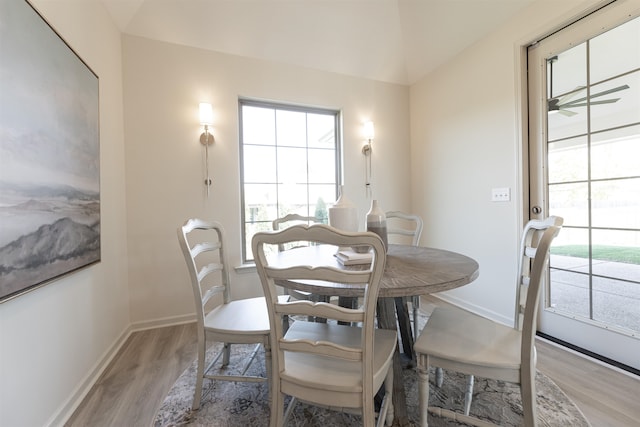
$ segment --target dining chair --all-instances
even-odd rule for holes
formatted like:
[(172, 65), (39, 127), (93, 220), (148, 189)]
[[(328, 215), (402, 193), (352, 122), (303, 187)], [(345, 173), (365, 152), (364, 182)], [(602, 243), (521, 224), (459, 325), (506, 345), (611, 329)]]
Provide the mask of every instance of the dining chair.
[[(278, 232), (261, 232), (254, 234), (252, 248), (257, 269), (267, 299), (271, 330), (271, 342), (273, 347), (271, 392), (272, 402), (270, 427), (284, 426), (297, 401), (330, 409), (361, 414), (364, 427), (375, 425), (375, 412), (374, 397), (380, 389), (383, 396), (376, 426), (391, 425), (393, 418), (393, 359), (397, 343), (397, 331), (375, 328), (376, 308), (380, 283), (385, 268), (386, 254), (382, 240), (375, 234), (370, 232), (359, 233), (342, 231), (323, 224), (309, 226), (297, 225)], [(372, 247), (372, 263), (352, 271), (342, 268), (334, 260), (332, 265), (317, 265), (323, 261), (305, 259), (286, 265), (275, 263), (266, 254), (271, 246), (284, 244), (293, 241), (306, 241), (318, 244), (326, 244), (338, 247), (360, 245)], [(283, 302), (277, 300), (277, 287), (297, 280), (339, 283), (364, 289), (363, 305), (357, 308), (348, 308), (328, 303), (296, 300)], [(330, 319), (325, 323), (296, 320), (285, 333), (281, 317), (292, 315), (319, 317)], [(284, 401), (286, 394), (292, 398), (285, 412)]]
[[(488, 425), (485, 421), (446, 409), (428, 406), (429, 394), (429, 365), (470, 375), (475, 375), (519, 384), (521, 390), (525, 427), (537, 425), (535, 384), (536, 358), (535, 344), (536, 322), (542, 279), (549, 256), (550, 245), (561, 229), (563, 222), (561, 217), (551, 216), (544, 220), (532, 220), (527, 223), (523, 232), (518, 257), (518, 273), (516, 285), (514, 325), (509, 326), (458, 308), (435, 308), (414, 346), (418, 358), (419, 398), (421, 426), (427, 427), (427, 411), (474, 425)], [(467, 390), (465, 398), (471, 402), (472, 390)]]
[[(197, 374), (192, 409), (197, 410), (200, 406), (203, 383), (204, 379), (234, 381), (256, 382), (267, 381), (270, 375), (271, 361), (271, 353), (269, 337), (270, 327), (265, 297), (232, 300), (225, 248), (223, 227), (217, 222), (210, 222), (199, 219), (188, 219), (177, 231), (179, 243), (189, 272), (196, 307), (197, 329)], [(231, 344), (255, 344), (256, 344), (239, 375), (215, 374), (211, 370), (222, 355), (221, 368), (229, 366), (231, 354)], [(261, 346), (265, 349), (266, 377), (246, 375), (248, 369), (255, 358)], [(207, 350), (210, 342), (223, 343), (222, 349), (216, 356), (206, 360)]]
[[(423, 221), (420, 216), (399, 211), (390, 211), (385, 213), (387, 220), (387, 234), (389, 239), (389, 243), (409, 244), (415, 246), (419, 245), (423, 227)], [(419, 329), (418, 321), (419, 315), (420, 297), (417, 295), (409, 297), (400, 297), (396, 299), (396, 306), (402, 303), (402, 308), (406, 313), (408, 299), (411, 298), (412, 311), (413, 335), (414, 341), (418, 339)]]
[[(422, 233), (423, 225), (423, 221), (420, 216), (399, 211), (391, 211), (386, 213), (387, 219), (388, 234), (392, 243), (399, 243), (410, 244), (414, 246), (418, 246)], [(412, 308), (412, 318), (409, 323), (413, 323), (413, 335), (414, 343), (417, 339), (420, 332), (419, 327), (419, 317), (420, 297), (416, 295), (410, 297)], [(408, 297), (400, 297), (395, 299), (396, 307), (397, 312), (407, 313), (407, 301)], [(436, 385), (441, 386), (444, 379), (444, 374), (441, 367), (436, 367)], [(474, 381), (474, 377), (470, 374), (467, 378), (466, 390), (472, 390)], [(469, 412), (470, 398), (465, 401), (464, 410), (467, 416)], [(403, 329), (404, 322), (398, 321), (401, 331), (401, 336), (405, 336)], [(396, 242), (396, 235), (400, 239)]]
[[(319, 219), (312, 216), (304, 216), (297, 214), (289, 214), (287, 215), (276, 219), (272, 221), (272, 227), (274, 231), (289, 227), (293, 225), (301, 224), (305, 224), (309, 225), (323, 222)], [(297, 300), (308, 300), (316, 302), (321, 301), (328, 302), (330, 297), (319, 296), (308, 292), (291, 289), (284, 289), (284, 293)], [(306, 245), (304, 242), (289, 242), (291, 243), (278, 245), (278, 252)], [(287, 321), (286, 318), (283, 320)]]

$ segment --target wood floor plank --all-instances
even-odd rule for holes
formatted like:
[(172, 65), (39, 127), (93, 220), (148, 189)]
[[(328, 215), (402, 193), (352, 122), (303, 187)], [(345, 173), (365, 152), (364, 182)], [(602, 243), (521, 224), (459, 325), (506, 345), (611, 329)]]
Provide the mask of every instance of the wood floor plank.
[(196, 337), (195, 324), (186, 324), (137, 332), (131, 335), (111, 364), (66, 424), (70, 427), (81, 426), (149, 426), (157, 410), (175, 381), (194, 359), (196, 352)]
[(581, 410), (594, 427), (627, 427), (640, 425), (640, 406), (637, 402), (640, 394), (640, 378), (632, 374), (624, 373), (586, 357), (567, 350), (560, 346), (538, 338), (536, 345), (538, 353), (538, 370), (550, 377), (572, 400)]
[[(68, 427), (136, 426), (147, 427), (151, 425), (154, 415), (177, 378), (196, 357), (196, 339), (195, 324), (186, 324), (137, 332), (131, 335), (111, 364), (67, 423)], [(640, 392), (640, 378), (630, 374), (621, 373), (543, 340), (537, 340), (538, 360), (538, 369), (549, 377), (572, 399), (585, 415), (593, 427), (637, 427), (640, 419), (640, 406), (636, 403)]]

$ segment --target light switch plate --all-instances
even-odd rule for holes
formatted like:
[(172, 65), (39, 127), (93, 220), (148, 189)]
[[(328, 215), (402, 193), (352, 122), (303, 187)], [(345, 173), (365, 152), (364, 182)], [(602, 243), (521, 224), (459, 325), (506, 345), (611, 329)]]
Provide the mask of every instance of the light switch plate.
[(491, 197), (491, 201), (496, 202), (507, 202), (511, 200), (510, 193), (510, 189), (509, 187), (505, 187), (503, 188), (493, 188), (492, 190)]

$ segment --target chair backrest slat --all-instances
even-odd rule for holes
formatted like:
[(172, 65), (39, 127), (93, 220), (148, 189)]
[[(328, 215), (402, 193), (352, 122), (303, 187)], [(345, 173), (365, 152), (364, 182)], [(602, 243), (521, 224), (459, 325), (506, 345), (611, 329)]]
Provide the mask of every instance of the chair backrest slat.
[(288, 268), (280, 268), (266, 267), (269, 271), (270, 276), (275, 279), (291, 279), (297, 277), (303, 280), (320, 280), (329, 282), (333, 280), (334, 282), (354, 284), (365, 283), (370, 276), (370, 271), (350, 271), (340, 270), (334, 267), (316, 267), (301, 265)]
[(217, 295), (225, 292), (226, 288), (222, 286), (214, 286), (208, 289), (205, 289), (201, 299), (203, 306), (207, 304), (211, 298), (212, 298)]
[(188, 269), (193, 290), (197, 319), (203, 323), (206, 309), (205, 305), (216, 295), (223, 294), (222, 302), (230, 302), (229, 275), (224, 250), (224, 230), (221, 224), (217, 222), (198, 219), (188, 219), (177, 231), (179, 243)]
[(385, 214), (387, 221), (387, 235), (390, 236), (396, 235), (401, 236), (406, 236), (411, 238), (410, 244), (414, 246), (418, 245), (421, 237), (423, 226), (423, 221), (420, 216), (399, 211), (390, 211)]
[[(319, 218), (312, 216), (305, 216), (293, 213), (276, 219), (272, 221), (272, 227), (274, 231), (277, 231), (295, 225), (309, 225), (323, 223)], [(290, 242), (285, 248), (285, 244), (278, 245), (278, 250), (280, 251), (297, 247), (304, 246), (304, 242)]]
[(205, 252), (210, 252), (218, 250), (221, 248), (220, 242), (203, 242), (195, 244), (192, 248), (190, 252), (192, 257), (196, 257)]
[[(354, 310), (334, 305), (329, 303), (321, 302), (314, 303), (307, 300), (298, 300), (285, 303), (277, 303), (276, 312), (283, 315), (292, 315), (300, 313), (302, 311), (316, 317), (325, 319), (331, 316), (336, 320), (352, 323), (358, 323), (364, 321), (364, 312), (358, 310)], [(300, 308), (297, 304), (307, 304), (306, 308)]]
[(303, 352), (312, 354), (316, 354), (352, 361), (361, 361), (363, 357), (363, 352), (361, 348), (357, 347), (352, 347), (342, 346), (330, 341), (315, 341), (303, 339), (283, 341), (280, 346), (283, 351)]
[(224, 267), (222, 264), (218, 263), (211, 263), (204, 266), (199, 270), (198, 275), (198, 279), (201, 283), (208, 275), (223, 271)]

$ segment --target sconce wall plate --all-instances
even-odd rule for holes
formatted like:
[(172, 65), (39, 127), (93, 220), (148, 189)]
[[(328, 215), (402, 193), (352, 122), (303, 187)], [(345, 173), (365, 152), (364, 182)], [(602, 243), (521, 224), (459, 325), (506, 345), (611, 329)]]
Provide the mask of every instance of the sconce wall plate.
[(207, 131), (208, 132), (203, 132), (200, 136), (200, 143), (203, 145), (212, 145), (214, 142), (214, 138), (213, 134), (212, 134)]

